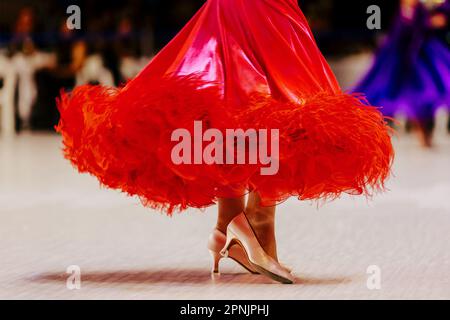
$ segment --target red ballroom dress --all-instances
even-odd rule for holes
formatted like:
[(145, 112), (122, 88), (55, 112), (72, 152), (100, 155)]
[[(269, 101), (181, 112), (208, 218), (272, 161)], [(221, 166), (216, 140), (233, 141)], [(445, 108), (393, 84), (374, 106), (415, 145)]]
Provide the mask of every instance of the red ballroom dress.
[[(120, 88), (87, 85), (78, 87), (69, 93), (63, 93), (57, 102), (61, 117), (57, 130), (62, 135), (65, 155), (80, 172), (87, 172), (97, 177), (102, 185), (139, 197), (144, 205), (167, 212), (182, 211), (190, 207), (203, 208), (213, 204), (221, 197), (237, 196), (237, 190), (258, 191), (264, 204), (273, 205), (294, 196), (301, 200), (333, 199), (344, 193), (371, 195), (373, 191), (382, 190), (390, 171), (394, 155), (391, 140), (391, 132), (378, 108), (369, 105), (362, 95), (344, 93), (316, 44), (307, 22), (296, 0), (208, 0), (184, 28), (136, 77)], [(170, 140), (175, 129), (184, 128), (195, 135), (193, 121), (202, 121), (204, 127), (222, 130), (230, 128), (279, 130), (278, 147), (279, 170), (273, 175), (261, 175), (262, 164), (175, 164), (171, 159), (171, 151), (176, 143)]]

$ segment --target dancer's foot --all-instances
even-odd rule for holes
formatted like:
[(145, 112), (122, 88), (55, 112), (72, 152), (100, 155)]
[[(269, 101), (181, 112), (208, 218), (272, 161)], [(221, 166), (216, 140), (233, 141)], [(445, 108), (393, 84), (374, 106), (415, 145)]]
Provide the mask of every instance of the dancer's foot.
[[(271, 222), (262, 220), (256, 211), (252, 211), (251, 214), (252, 218), (247, 217), (249, 221), (254, 219), (254, 222), (249, 222), (258, 238), (263, 240), (259, 243), (271, 258), (280, 263), (281, 267), (291, 274), (292, 268), (278, 261), (277, 252), (277, 248), (273, 221)], [(214, 262), (213, 269), (213, 273), (218, 273), (219, 262), (222, 257), (217, 254), (224, 246), (226, 242), (226, 228), (223, 232), (219, 224), (210, 236), (208, 246)], [(252, 268), (245, 256), (245, 252), (237, 245), (233, 245), (229, 251), (228, 257), (230, 258), (239, 264), (245, 269), (251, 273), (259, 273)]]
[[(212, 273), (219, 273), (219, 262), (223, 257), (220, 252), (224, 247), (226, 243), (226, 234), (217, 229), (214, 229), (209, 238), (208, 244), (208, 248), (211, 254), (213, 261)], [(229, 248), (228, 253), (228, 257), (236, 262), (249, 272), (253, 274), (257, 274), (258, 273), (251, 265), (244, 251), (239, 245), (234, 245)]]
[(241, 247), (245, 253), (251, 267), (260, 273), (276, 281), (286, 284), (291, 284), (294, 280), (291, 274), (274, 259), (265, 252), (258, 240), (253, 229), (244, 213), (242, 213), (231, 221), (227, 229), (227, 241), (222, 253), (225, 256), (229, 255), (229, 251), (235, 244)]
[[(260, 204), (261, 200), (258, 194), (254, 192), (250, 193), (246, 209), (245, 209), (245, 197), (239, 197), (231, 199), (220, 199), (219, 204), (219, 211), (216, 229), (219, 232), (226, 234), (229, 223), (238, 215), (242, 212), (245, 211), (249, 221), (257, 237), (266, 253), (278, 262), (276, 239), (275, 241), (275, 207), (262, 207)], [(283, 266), (290, 273), (292, 269), (287, 267)], [(216, 255), (215, 261), (219, 262), (220, 258)], [(230, 251), (233, 256), (235, 249)], [(216, 232), (216, 240), (219, 238)], [(238, 258), (241, 264), (242, 260)], [(244, 264), (245, 268), (249, 267)]]

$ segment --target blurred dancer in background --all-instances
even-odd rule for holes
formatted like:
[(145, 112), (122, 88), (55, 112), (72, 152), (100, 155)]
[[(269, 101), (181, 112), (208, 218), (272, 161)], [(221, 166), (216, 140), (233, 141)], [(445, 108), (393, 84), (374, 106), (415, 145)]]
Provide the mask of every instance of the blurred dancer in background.
[(62, 88), (73, 88), (75, 84), (76, 73), (81, 69), (86, 59), (88, 50), (86, 42), (72, 30), (68, 29), (65, 21), (62, 21), (54, 44), (56, 55), (56, 61), (50, 66), (36, 72), (35, 77), (36, 84), (40, 89), (38, 92), (37, 98), (33, 108), (33, 129), (46, 129), (53, 128), (57, 123), (59, 119), (59, 115), (57, 111), (54, 107), (55, 96), (58, 95)]
[(449, 105), (450, 91), (450, 51), (448, 47), (437, 35), (436, 30), (441, 30), (448, 27), (447, 20), (442, 10), (449, 5), (443, 1), (430, 1), (425, 4), (416, 0), (402, 0), (400, 12), (395, 25), (377, 54), (373, 65), (367, 74), (354, 90), (356, 92), (365, 92), (371, 104), (380, 105), (385, 116), (393, 117), (400, 113), (405, 114), (407, 118), (419, 131), (423, 145), (429, 148), (432, 143), (431, 139), (434, 126), (434, 117), (436, 109), (445, 105)]
[(32, 8), (25, 6), (19, 13), (16, 23), (15, 23), (13, 36), (9, 45), (9, 53), (12, 57), (11, 62), (17, 74), (17, 102), (16, 123), (16, 129), (29, 128), (31, 124), (32, 110), (32, 105), (36, 97), (37, 92), (33, 77), (35, 67), (30, 63), (30, 59), (36, 51), (36, 46), (34, 34), (36, 22), (35, 21), (35, 14)]
[[(439, 5), (436, 11), (435, 23), (442, 25), (442, 27), (436, 30), (438, 37), (446, 44), (450, 51), (450, 0), (446, 0), (440, 7)], [(449, 116), (447, 127), (448, 132), (450, 133), (450, 118)], [(447, 103), (447, 109), (450, 113), (450, 105)]]

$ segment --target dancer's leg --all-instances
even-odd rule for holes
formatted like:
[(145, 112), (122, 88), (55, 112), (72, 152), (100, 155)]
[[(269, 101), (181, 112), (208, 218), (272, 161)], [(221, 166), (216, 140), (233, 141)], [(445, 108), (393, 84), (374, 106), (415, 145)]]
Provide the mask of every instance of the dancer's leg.
[(433, 108), (430, 106), (426, 106), (422, 112), (419, 122), (419, 130), (423, 146), (427, 147), (431, 147), (432, 145), (432, 138), (435, 125), (435, 121), (434, 117)]
[(226, 234), (227, 227), (231, 220), (245, 210), (245, 196), (240, 196), (235, 198), (223, 198), (219, 199), (218, 204), (218, 217), (217, 224), (216, 228), (223, 233)]
[(450, 132), (450, 116), (449, 114), (447, 125), (447, 130), (449, 134)]
[(275, 233), (275, 206), (269, 207), (265, 207), (261, 206), (261, 198), (257, 192), (251, 192), (249, 195), (247, 206), (245, 211), (246, 215), (250, 222), (262, 247), (263, 247), (267, 254), (276, 260), (278, 260)]

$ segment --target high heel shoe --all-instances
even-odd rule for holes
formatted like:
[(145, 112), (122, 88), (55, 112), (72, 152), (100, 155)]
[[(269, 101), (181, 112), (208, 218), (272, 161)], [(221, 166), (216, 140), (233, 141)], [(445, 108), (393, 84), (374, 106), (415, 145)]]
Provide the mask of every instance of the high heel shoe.
[[(219, 230), (215, 229), (209, 237), (208, 244), (208, 248), (213, 260), (213, 264), (212, 273), (219, 273), (219, 263), (222, 258), (225, 258), (221, 254), (221, 250), (223, 249), (226, 242), (226, 235)], [(228, 257), (236, 262), (249, 272), (253, 274), (257, 274), (258, 273), (250, 264), (244, 251), (241, 247), (237, 245), (230, 246)]]
[(284, 284), (292, 284), (294, 281), (293, 276), (274, 259), (267, 254), (261, 246), (247, 218), (244, 213), (241, 213), (232, 220), (228, 226), (227, 231), (227, 238), (225, 246), (221, 252), (223, 256), (230, 256), (230, 248), (234, 247), (237, 243), (243, 250), (251, 267), (259, 273)]

